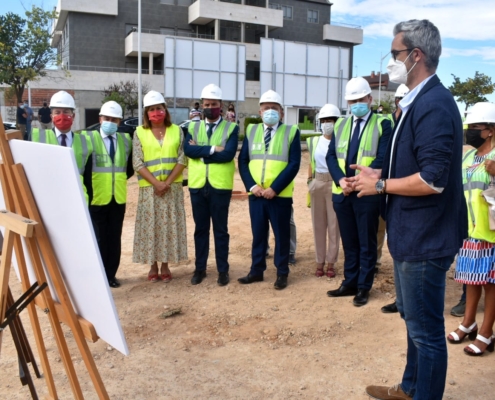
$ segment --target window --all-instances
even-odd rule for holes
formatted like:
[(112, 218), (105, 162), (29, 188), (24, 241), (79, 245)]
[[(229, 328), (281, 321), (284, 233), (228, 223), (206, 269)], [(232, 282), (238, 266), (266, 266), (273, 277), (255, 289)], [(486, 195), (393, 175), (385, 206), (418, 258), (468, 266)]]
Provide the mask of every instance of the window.
[(265, 25), (251, 24), (247, 24), (246, 22), (245, 27), (245, 43), (249, 43), (260, 44), (260, 39), (261, 37), (265, 37)]
[(307, 22), (312, 23), (318, 23), (318, 11), (314, 10), (307, 10)]
[(246, 61), (246, 80), (249, 81), (260, 81), (260, 62), (258, 61)]
[(266, 6), (266, 0), (245, 0), (245, 5), (258, 7), (265, 8)]
[(220, 40), (238, 42), (240, 42), (241, 38), (241, 23), (239, 22), (221, 20), (219, 21), (220, 29)]
[(283, 12), (283, 18), (286, 19), (292, 19), (293, 17), (293, 8), (290, 6), (284, 6), (284, 4), (281, 8)]
[(270, 3), (269, 6), (269, 8), (273, 9), (280, 10), (282, 9), (280, 4), (272, 3)]

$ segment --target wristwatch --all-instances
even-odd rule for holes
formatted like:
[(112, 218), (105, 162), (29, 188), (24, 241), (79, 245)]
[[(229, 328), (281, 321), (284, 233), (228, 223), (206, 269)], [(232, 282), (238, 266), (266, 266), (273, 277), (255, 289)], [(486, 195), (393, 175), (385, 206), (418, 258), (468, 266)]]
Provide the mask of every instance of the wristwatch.
[(378, 194), (384, 194), (386, 191), (386, 180), (384, 179), (379, 179), (375, 185), (375, 188)]

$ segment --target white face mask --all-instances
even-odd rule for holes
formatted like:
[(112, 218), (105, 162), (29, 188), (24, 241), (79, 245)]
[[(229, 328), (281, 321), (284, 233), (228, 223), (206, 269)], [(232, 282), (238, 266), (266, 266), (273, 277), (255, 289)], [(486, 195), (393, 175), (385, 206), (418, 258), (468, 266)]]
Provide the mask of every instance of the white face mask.
[(408, 75), (417, 64), (416, 62), (408, 72), (405, 63), (412, 53), (412, 51), (408, 56), (404, 62), (399, 60), (395, 60), (391, 57), (387, 66), (387, 70), (389, 75), (389, 81), (399, 84), (406, 84)]
[(327, 136), (331, 136), (334, 130), (334, 123), (332, 122), (321, 123), (321, 127), (323, 134)]

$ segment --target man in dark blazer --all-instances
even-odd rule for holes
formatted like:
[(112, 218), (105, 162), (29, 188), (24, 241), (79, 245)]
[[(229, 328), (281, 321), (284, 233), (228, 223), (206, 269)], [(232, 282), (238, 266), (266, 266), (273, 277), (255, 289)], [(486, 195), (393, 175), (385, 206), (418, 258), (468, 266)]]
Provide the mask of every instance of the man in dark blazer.
[(345, 256), (344, 265), (344, 280), (339, 288), (335, 290), (328, 291), (327, 295), (333, 297), (354, 296), (353, 304), (359, 307), (367, 304), (374, 279), (377, 257), (377, 236), (380, 209), (378, 197), (357, 198), (357, 194), (346, 182), (345, 178), (355, 176), (356, 171), (350, 168), (351, 164), (359, 163), (375, 168), (381, 168), (391, 132), (391, 121), (371, 111), (372, 98), (370, 85), (363, 77), (357, 77), (350, 80), (346, 86), (345, 97), (353, 116), (338, 121), (335, 125), (333, 138), (330, 143), (326, 159), (329, 171), (333, 179), (332, 190), (332, 196), (333, 206), (337, 216)]
[(441, 52), (441, 42), (439, 30), (428, 20), (412, 20), (395, 25), (389, 69), (390, 80), (400, 83), (406, 83), (410, 91), (400, 103), (402, 111), (386, 153), (383, 171), (357, 166), (362, 172), (354, 178), (353, 186), (360, 196), (381, 194), (383, 214), (387, 222), (388, 246), (393, 259), (398, 310), (406, 323), (408, 347), (406, 365), (401, 384), (393, 387), (369, 386), (365, 390), (374, 399), (442, 399), (444, 390), (447, 368), (447, 353), (444, 323), (444, 302), (446, 274), (467, 233), (467, 211), (463, 192), (461, 172), (463, 135), (461, 117), (454, 99), (435, 74)]

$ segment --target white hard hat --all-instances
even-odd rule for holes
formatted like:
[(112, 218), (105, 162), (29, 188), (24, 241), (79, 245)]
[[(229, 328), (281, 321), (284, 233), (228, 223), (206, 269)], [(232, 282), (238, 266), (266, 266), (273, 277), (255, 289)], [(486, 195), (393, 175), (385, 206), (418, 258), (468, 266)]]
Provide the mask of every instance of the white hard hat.
[(345, 100), (356, 100), (361, 98), (371, 93), (371, 89), (369, 83), (364, 78), (360, 77), (355, 77), (357, 78), (353, 78), (347, 83), (345, 93)]
[(407, 86), (404, 84), (400, 84), (395, 93), (395, 97), (398, 97), (403, 98), (407, 93), (408, 95), (409, 90)]
[(100, 115), (122, 119), (123, 117), (122, 108), (117, 102), (113, 101), (108, 101), (102, 105), (99, 116)]
[(56, 93), (51, 97), (51, 98), (49, 107), (54, 108), (54, 107), (67, 108), (75, 109), (75, 105), (74, 98), (68, 93), (64, 91), (60, 91)]
[(206, 86), (202, 89), (201, 95), (201, 99), (207, 99), (222, 100), (222, 91), (220, 87), (214, 84), (210, 84)]
[(276, 103), (283, 107), (282, 100), (281, 96), (279, 94), (272, 90), (268, 90), (267, 92), (263, 93), (260, 99), (259, 104), (266, 103)]
[(165, 104), (165, 100), (162, 94), (156, 91), (151, 90), (144, 96), (143, 101), (143, 106), (146, 107), (159, 104)]
[(339, 118), (341, 114), (339, 108), (332, 104), (325, 104), (321, 109), (318, 116), (319, 119), (332, 117)]
[(495, 123), (495, 104), (487, 102), (479, 102), (474, 105), (467, 114), (464, 124), (489, 123)]

